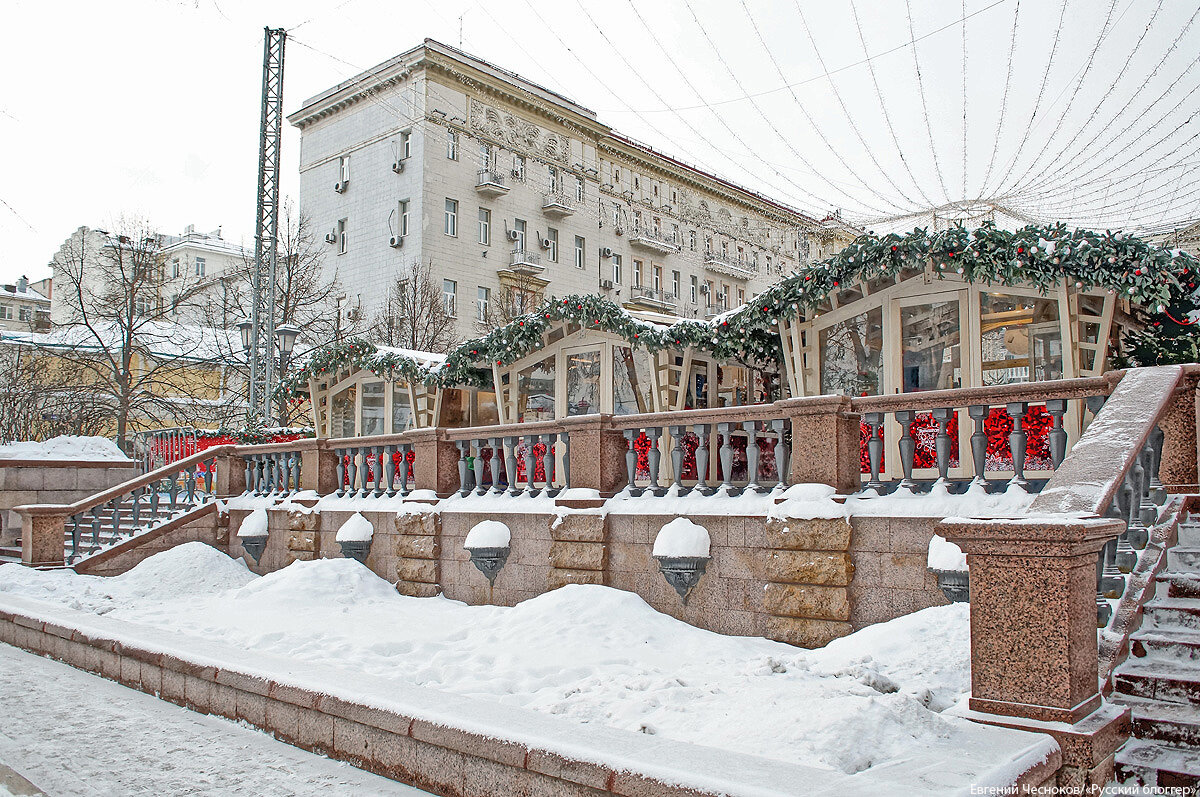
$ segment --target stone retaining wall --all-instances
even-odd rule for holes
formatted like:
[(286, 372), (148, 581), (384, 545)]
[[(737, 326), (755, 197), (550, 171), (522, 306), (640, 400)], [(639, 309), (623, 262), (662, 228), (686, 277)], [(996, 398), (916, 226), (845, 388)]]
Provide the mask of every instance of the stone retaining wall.
[(0, 545), (20, 545), (22, 520), (13, 508), (30, 504), (70, 504), (106, 490), (133, 478), (136, 474), (135, 461), (49, 461), (0, 459)]

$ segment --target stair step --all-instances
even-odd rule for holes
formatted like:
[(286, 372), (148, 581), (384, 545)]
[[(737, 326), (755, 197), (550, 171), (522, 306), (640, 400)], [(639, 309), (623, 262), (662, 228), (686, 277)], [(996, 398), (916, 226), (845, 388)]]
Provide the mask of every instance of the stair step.
[(1154, 628), (1191, 629), (1200, 630), (1200, 599), (1175, 597), (1161, 598), (1157, 597), (1145, 604), (1143, 629)]
[(1139, 774), (1148, 786), (1181, 786), (1194, 785), (1200, 778), (1200, 752), (1140, 739), (1131, 739), (1114, 755), (1118, 770), (1124, 774), (1132, 771)]
[(1128, 661), (1115, 673), (1115, 690), (1121, 694), (1178, 704), (1200, 704), (1200, 667), (1175, 659), (1150, 657)]
[(1200, 663), (1200, 630), (1160, 628), (1147, 628), (1134, 633), (1130, 637), (1133, 657), (1142, 658), (1150, 655), (1165, 659), (1181, 660)]
[(1200, 547), (1186, 547), (1181, 544), (1168, 550), (1168, 569), (1177, 572), (1195, 572), (1200, 573)]
[(1131, 708), (1133, 727), (1133, 737), (1137, 739), (1157, 741), (1186, 748), (1200, 747), (1200, 707), (1187, 704), (1174, 704), (1123, 695), (1114, 695), (1114, 701)]
[(1166, 597), (1177, 598), (1200, 598), (1200, 573), (1164, 571), (1156, 575), (1156, 581), (1167, 586)]
[(1178, 545), (1186, 547), (1200, 547), (1200, 521), (1189, 519), (1180, 522), (1177, 528), (1178, 540)]

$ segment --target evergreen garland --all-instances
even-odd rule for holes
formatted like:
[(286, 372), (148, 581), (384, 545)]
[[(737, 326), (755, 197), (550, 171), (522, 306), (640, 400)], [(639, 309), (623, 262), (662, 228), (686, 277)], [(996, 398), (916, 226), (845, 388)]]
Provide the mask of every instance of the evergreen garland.
[(932, 234), (920, 227), (907, 234), (863, 235), (835, 255), (790, 276), (752, 298), (743, 308), (708, 321), (684, 319), (668, 327), (639, 321), (615, 303), (595, 294), (546, 299), (537, 309), (453, 350), (441, 365), (425, 368), (408, 356), (381, 352), (367, 340), (355, 339), (320, 348), (279, 387), (281, 394), (294, 401), (307, 394), (309, 380), (339, 369), (368, 369), (384, 379), (401, 378), (445, 387), (491, 385), (491, 365), (508, 365), (542, 346), (544, 334), (554, 322), (566, 321), (616, 334), (633, 346), (654, 350), (692, 346), (720, 360), (779, 361), (782, 352), (775, 328), (780, 320), (817, 308), (832, 293), (854, 282), (924, 270), (930, 264), (935, 278), (952, 273), (969, 282), (1004, 286), (1031, 285), (1045, 295), (1063, 282), (1081, 291), (1096, 288), (1112, 291), (1147, 309), (1152, 326), (1125, 337), (1136, 363), (1195, 361), (1197, 354), (1196, 325), (1175, 323), (1198, 305), (1190, 297), (1200, 273), (1200, 261), (1188, 253), (1167, 250), (1120, 232), (1071, 229), (1064, 224), (1032, 225), (1010, 232), (987, 222), (972, 231), (960, 226)]

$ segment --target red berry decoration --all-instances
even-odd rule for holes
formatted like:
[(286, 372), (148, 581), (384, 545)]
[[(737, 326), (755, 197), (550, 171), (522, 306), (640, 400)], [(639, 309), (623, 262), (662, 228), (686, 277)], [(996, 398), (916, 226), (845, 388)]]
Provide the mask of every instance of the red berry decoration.
[(891, 247), (891, 251), (894, 252), (898, 251), (898, 247), (894, 245), (892, 246)]
[(1017, 251), (1019, 255), (1020, 254), (1024, 253), (1024, 247), (1018, 247)]

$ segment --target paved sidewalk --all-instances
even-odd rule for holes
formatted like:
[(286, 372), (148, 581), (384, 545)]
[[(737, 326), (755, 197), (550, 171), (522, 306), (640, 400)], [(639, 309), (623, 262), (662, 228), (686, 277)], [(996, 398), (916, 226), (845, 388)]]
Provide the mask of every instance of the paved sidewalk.
[(6, 766), (52, 797), (148, 795), (244, 795), (248, 797), (286, 797), (306, 795), (394, 795), (398, 797), (425, 797), (426, 793), (279, 742), (267, 735), (219, 717), (198, 714), (99, 677), (0, 643), (0, 793), (26, 794), (3, 778)]

